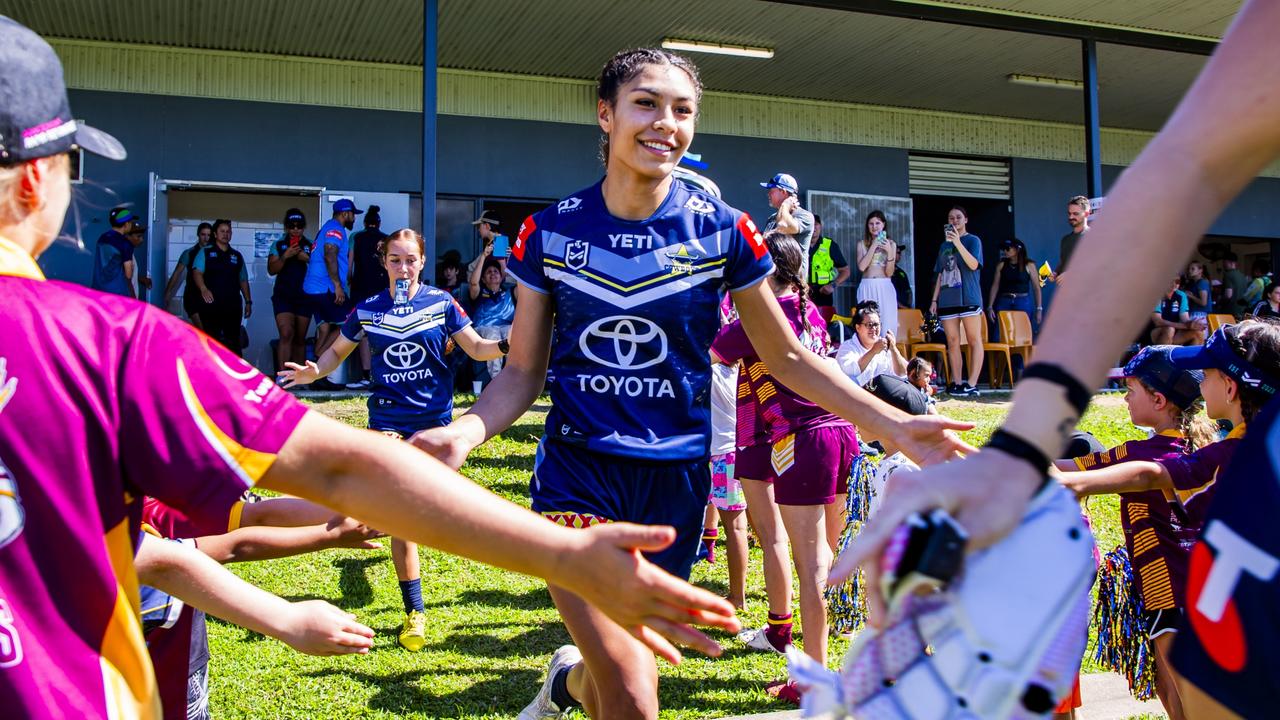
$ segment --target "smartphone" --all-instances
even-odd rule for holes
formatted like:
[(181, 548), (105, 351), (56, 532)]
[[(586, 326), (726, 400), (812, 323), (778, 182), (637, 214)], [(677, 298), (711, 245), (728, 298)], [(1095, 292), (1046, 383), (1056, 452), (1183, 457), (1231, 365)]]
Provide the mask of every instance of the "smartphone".
[(503, 235), (499, 235), (495, 237), (492, 255), (495, 258), (507, 258), (509, 251), (509, 240), (507, 236)]
[(952, 224), (948, 223), (944, 226), (944, 234), (953, 232), (954, 231), (954, 227)]

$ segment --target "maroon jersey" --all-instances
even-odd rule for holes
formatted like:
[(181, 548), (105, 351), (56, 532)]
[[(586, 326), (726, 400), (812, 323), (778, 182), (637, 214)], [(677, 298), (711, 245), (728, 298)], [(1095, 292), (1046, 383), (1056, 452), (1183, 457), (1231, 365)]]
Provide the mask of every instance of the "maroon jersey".
[(1191, 454), (1159, 460), (1170, 475), (1174, 489), (1173, 496), (1190, 525), (1194, 525), (1199, 530), (1204, 525), (1219, 474), (1227, 467), (1245, 433), (1245, 425), (1241, 424), (1233, 429), (1224, 439), (1200, 449)]
[[(791, 434), (815, 428), (849, 424), (842, 419), (796, 393), (776, 380), (759, 357), (739, 320), (734, 320), (719, 331), (710, 348), (718, 358), (727, 363), (743, 362), (739, 373), (737, 393), (737, 446), (742, 447), (775, 443)], [(793, 331), (807, 349), (821, 356), (825, 355), (828, 339), (825, 322), (813, 304), (807, 304), (809, 331), (805, 332), (801, 322), (798, 295), (791, 295), (777, 299)]]
[(188, 325), (144, 303), (45, 279), (23, 249), (0, 237), (0, 293), (5, 307), (0, 323), (0, 395), (0, 529), (0, 633), (0, 714), (13, 717), (155, 717), (160, 714), (155, 681), (140, 629), (138, 586), (132, 563), (142, 496), (162, 498), (201, 525), (222, 525), (245, 489), (261, 478), (307, 410), (262, 375)]
[[(1161, 489), (1147, 491), (1120, 493), (1120, 515), (1125, 543), (1134, 572), (1134, 580), (1146, 610), (1156, 610), (1183, 607), (1189, 555), (1200, 527), (1185, 525), (1183, 515), (1173, 507)], [(1092, 470), (1130, 461), (1159, 461), (1178, 458), (1184, 454), (1184, 442), (1180, 433), (1168, 430), (1145, 440), (1128, 441), (1106, 451), (1077, 458), (1075, 462), (1079, 470)]]

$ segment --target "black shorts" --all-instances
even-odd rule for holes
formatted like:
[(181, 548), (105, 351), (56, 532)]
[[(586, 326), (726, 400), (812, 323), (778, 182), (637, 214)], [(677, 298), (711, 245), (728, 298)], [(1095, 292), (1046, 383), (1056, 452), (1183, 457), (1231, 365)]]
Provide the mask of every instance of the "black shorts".
[(273, 296), (271, 299), (274, 315), (278, 315), (286, 313), (301, 316), (310, 317), (311, 313), (311, 308), (305, 296), (301, 295), (285, 296)]
[(1144, 611), (1144, 625), (1148, 639), (1153, 640), (1164, 633), (1176, 633), (1183, 616), (1183, 610), (1179, 608)]
[(183, 310), (189, 318), (197, 316), (204, 312), (210, 306), (203, 301), (199, 293), (192, 296), (183, 296)]
[(977, 305), (968, 305), (964, 306), (957, 306), (939, 307), (938, 312), (938, 317), (943, 320), (957, 318), (981, 315), (981, 307)]

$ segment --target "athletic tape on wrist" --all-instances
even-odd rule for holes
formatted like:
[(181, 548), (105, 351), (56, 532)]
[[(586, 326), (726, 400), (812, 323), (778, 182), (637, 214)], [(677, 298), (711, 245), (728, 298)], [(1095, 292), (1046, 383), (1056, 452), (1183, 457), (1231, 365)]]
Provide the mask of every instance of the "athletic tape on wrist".
[(1057, 365), (1039, 362), (1028, 365), (1023, 372), (1022, 380), (1033, 378), (1056, 384), (1065, 390), (1067, 399), (1076, 411), (1078, 418), (1083, 415), (1092, 397), (1092, 393), (1079, 381)]
[(1050, 479), (1048, 473), (1051, 466), (1050, 458), (1038, 448), (1025, 440), (1002, 429), (997, 429), (991, 436), (985, 446), (998, 450), (1018, 459), (1025, 461), (1043, 475), (1042, 481), (1037, 488), (1038, 493)]

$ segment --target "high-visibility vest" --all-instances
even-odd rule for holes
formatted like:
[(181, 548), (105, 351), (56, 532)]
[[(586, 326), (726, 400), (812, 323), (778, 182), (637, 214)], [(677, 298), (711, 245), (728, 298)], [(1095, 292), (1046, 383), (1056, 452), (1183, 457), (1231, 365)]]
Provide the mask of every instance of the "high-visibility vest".
[(817, 249), (811, 257), (809, 284), (814, 285), (823, 285), (833, 282), (836, 277), (835, 266), (831, 255), (832, 239), (828, 237), (822, 237)]

